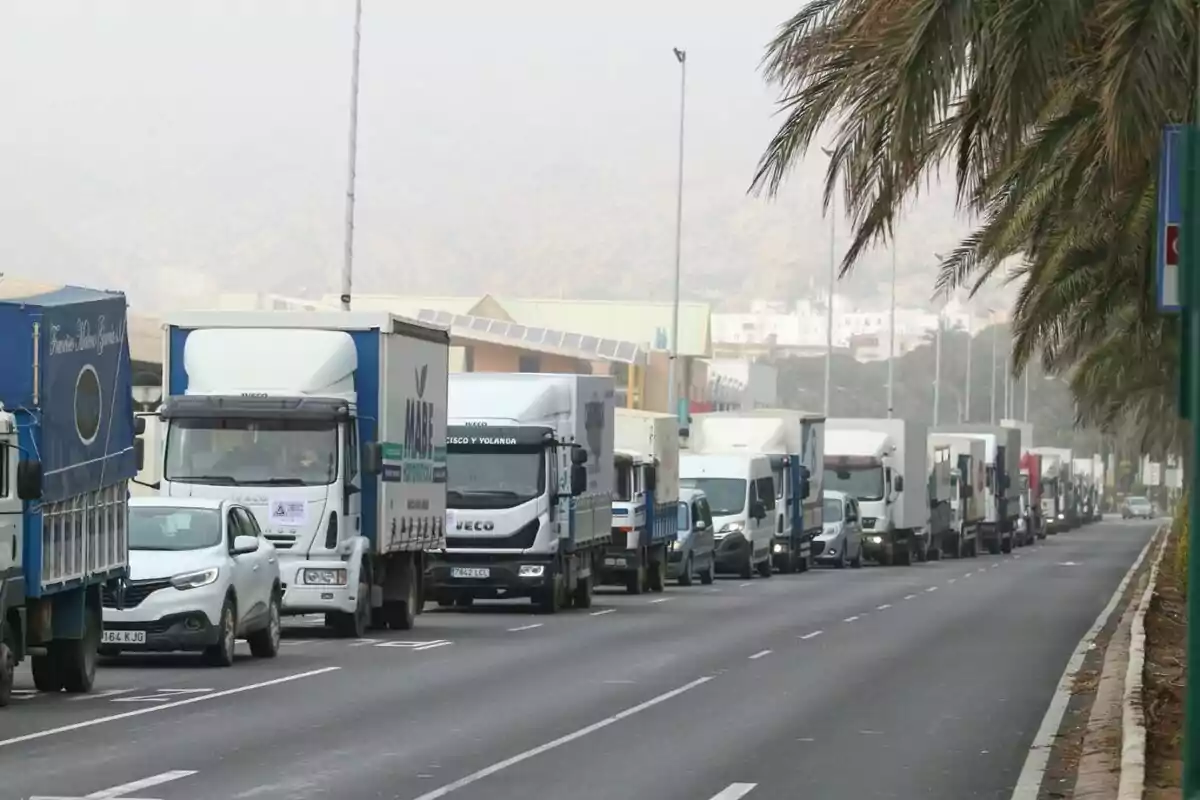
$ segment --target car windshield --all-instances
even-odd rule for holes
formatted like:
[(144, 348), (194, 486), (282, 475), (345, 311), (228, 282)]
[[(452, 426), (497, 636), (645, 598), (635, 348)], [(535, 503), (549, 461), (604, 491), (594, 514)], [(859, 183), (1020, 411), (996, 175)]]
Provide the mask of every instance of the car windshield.
[(131, 550), (172, 551), (196, 550), (217, 546), (222, 542), (221, 513), (215, 509), (172, 507), (131, 507), (129, 511), (129, 546)]
[(700, 490), (707, 496), (712, 516), (727, 516), (739, 514), (745, 509), (747, 489), (747, 481), (739, 478), (685, 478), (680, 481), (681, 487)]
[(459, 509), (508, 508), (527, 502), (542, 495), (546, 489), (544, 449), (533, 450), (490, 450), (474, 452), (449, 451), (447, 455), (447, 502), (449, 507)]
[(884, 472), (882, 466), (850, 466), (828, 467), (824, 469), (823, 488), (843, 492), (859, 500), (876, 501), (884, 498)]
[(1132, 497), (1127, 500), (1129, 505), (1134, 506), (1134, 505), (1141, 506), (1149, 506), (1150, 504), (1149, 499), (1142, 497)]
[(842, 502), (839, 500), (827, 498), (823, 500), (823, 518), (825, 522), (840, 522), (843, 518)]
[(337, 473), (337, 425), (331, 421), (287, 419), (171, 419), (168, 431), (163, 478), (169, 481), (206, 484), (257, 485), (329, 485), (335, 480)]
[(684, 502), (680, 502), (678, 505), (677, 530), (680, 531), (690, 531), (688, 508), (688, 503)]

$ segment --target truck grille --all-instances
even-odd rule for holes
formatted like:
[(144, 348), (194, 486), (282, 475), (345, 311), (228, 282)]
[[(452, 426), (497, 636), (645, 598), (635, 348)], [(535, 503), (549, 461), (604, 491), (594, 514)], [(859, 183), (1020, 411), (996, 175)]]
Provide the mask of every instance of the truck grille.
[(877, 522), (877, 518), (873, 517), (862, 517), (861, 522), (861, 527), (865, 530), (873, 530), (875, 527)]
[(278, 534), (272, 533), (270, 534), (265, 534), (265, 538), (278, 550), (289, 550), (294, 547), (297, 537), (290, 534)]
[(457, 548), (470, 549), (527, 549), (533, 546), (540, 529), (540, 519), (534, 519), (511, 535), (500, 537), (482, 537), (478, 536), (446, 535), (446, 548), (451, 549)]
[[(130, 582), (125, 589), (124, 598), (124, 609), (135, 608), (148, 597), (151, 593), (171, 586), (170, 580), (159, 580)], [(116, 596), (107, 586), (102, 589), (102, 607), (114, 609), (118, 608)]]

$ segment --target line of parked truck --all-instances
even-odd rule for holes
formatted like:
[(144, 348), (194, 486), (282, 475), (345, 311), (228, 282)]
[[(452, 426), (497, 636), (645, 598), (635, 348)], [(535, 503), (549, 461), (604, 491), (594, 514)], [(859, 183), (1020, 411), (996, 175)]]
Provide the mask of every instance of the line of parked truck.
[[(786, 408), (695, 414), (682, 426), (675, 416), (617, 407), (615, 381), (601, 375), (448, 373), (449, 332), (381, 312), (199, 312), (177, 316), (164, 329), (163, 404), (153, 415), (135, 416), (123, 294), (71, 288), (45, 295), (0, 300), (0, 334), (11, 343), (0, 383), (0, 706), (7, 702), (17, 662), (30, 657), (38, 690), (85, 692), (94, 684), (97, 651), (203, 649), (218, 664), (232, 663), (232, 640), (249, 638), (257, 655), (275, 655), (280, 615), (318, 614), (341, 637), (362, 637), (371, 626), (408, 630), (427, 603), (467, 607), (477, 599), (527, 598), (543, 613), (590, 606), (596, 585), (616, 585), (633, 594), (664, 591), (668, 581), (711, 583), (719, 572), (749, 577), (806, 571), (818, 563), (841, 568), (1003, 552), (1095, 517), (1103, 477), (1068, 452), (1028, 447), (1018, 426), (927, 426), (907, 420), (830, 418)], [(130, 569), (130, 547), (152, 551)]]

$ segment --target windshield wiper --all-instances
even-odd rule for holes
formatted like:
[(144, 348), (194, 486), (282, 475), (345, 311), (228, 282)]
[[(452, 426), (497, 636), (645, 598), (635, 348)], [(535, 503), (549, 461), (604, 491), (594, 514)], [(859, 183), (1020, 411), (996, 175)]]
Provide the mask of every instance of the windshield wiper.
[(455, 494), (459, 496), (496, 496), (517, 497), (526, 496), (509, 490), (470, 489), (472, 490), (449, 490), (448, 494)]
[(226, 475), (191, 475), (180, 477), (168, 477), (167, 481), (190, 483), (209, 483), (232, 484), (237, 482), (232, 476)]
[(249, 481), (242, 481), (242, 485), (276, 485), (299, 486), (309, 485), (307, 481), (301, 478), (293, 477), (281, 477), (279, 478), (272, 478)]

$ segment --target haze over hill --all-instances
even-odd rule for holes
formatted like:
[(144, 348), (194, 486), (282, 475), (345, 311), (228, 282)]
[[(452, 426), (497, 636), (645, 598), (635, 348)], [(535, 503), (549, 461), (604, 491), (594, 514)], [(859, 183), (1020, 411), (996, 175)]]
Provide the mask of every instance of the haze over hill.
[[(799, 7), (795, 0), (764, 0), (730, 10), (673, 0), (617, 0), (582, 18), (577, 8), (544, 0), (511, 2), (393, 3), (365, 0), (361, 88), (356, 291), (670, 298), (679, 71), (670, 47), (687, 47), (689, 74), (684, 249), (684, 296), (730, 302), (771, 295), (787, 298), (827, 279), (829, 239), (820, 204), (823, 159), (810, 159), (775, 203), (745, 196), (757, 157), (774, 129), (772, 97), (756, 68), (774, 28)], [(216, 291), (249, 289), (314, 295), (336, 289), (340, 264), (353, 2), (325, 0), (60, 1), (8, 3), (0, 13), (0, 83), (8, 113), (0, 137), (0, 178), (8, 189), (0, 202), (0, 270), (44, 279), (125, 288), (135, 304), (155, 309), (197, 304)], [(931, 292), (933, 253), (951, 247), (965, 231), (948, 188), (934, 191), (900, 227), (901, 301), (924, 306)], [(877, 251), (848, 284), (854, 295), (871, 295), (888, 279), (889, 255)]]

